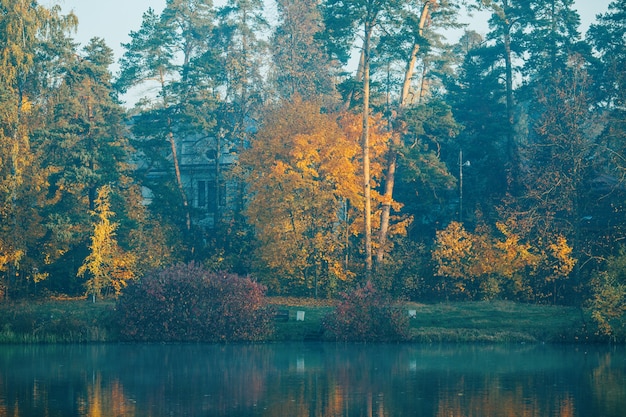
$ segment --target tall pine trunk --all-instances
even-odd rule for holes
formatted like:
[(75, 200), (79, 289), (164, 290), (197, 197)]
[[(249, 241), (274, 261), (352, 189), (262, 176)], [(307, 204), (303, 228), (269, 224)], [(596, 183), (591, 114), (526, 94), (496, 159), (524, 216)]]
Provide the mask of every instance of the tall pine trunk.
[[(379, 245), (376, 257), (377, 264), (382, 263), (385, 253), (389, 227), (391, 210), (393, 199), (393, 190), (394, 190), (398, 156), (396, 151), (393, 146), (389, 148), (388, 163), (385, 179), (385, 186), (381, 216), (381, 223), (378, 240)], [(405, 71), (399, 106), (401, 112), (408, 104), (408, 99), (410, 92), (410, 88), (416, 65), (417, 57), (420, 47), (419, 43), (415, 41)], [(423, 31), (430, 9), (431, 2), (427, 0), (422, 9), (419, 25), (419, 36), (423, 36)]]
[(370, 111), (369, 107), (370, 79), (370, 55), (371, 39), (373, 28), (373, 23), (368, 20), (365, 23), (365, 34), (363, 50), (363, 95), (362, 146), (363, 168), (364, 215), (365, 262), (365, 270), (366, 280), (370, 280), (372, 269), (372, 248), (371, 203), (370, 144), (369, 143), (370, 136), (369, 129), (369, 115)]

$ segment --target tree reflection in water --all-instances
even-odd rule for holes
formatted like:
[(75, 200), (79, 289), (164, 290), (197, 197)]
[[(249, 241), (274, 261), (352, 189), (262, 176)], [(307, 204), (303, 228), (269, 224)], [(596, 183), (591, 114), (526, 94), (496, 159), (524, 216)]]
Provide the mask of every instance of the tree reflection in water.
[(621, 416), (626, 405), (626, 352), (607, 348), (566, 346), (437, 345), (329, 344), (207, 345), (199, 344), (0, 346), (0, 415), (21, 417), (38, 415), (57, 416), (264, 416), (268, 417), (301, 416), (465, 416)]

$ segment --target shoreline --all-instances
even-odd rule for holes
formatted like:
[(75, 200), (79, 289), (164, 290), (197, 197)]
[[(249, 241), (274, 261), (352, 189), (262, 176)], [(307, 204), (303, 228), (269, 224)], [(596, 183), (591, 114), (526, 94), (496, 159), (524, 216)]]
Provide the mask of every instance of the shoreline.
[[(623, 341), (613, 341), (608, 336), (600, 335), (590, 315), (582, 309), (577, 307), (525, 304), (507, 301), (467, 301), (426, 304), (409, 302), (401, 304), (410, 317), (411, 332), (408, 340), (395, 343), (480, 343), (485, 344), (532, 343), (591, 344), (605, 343), (623, 344)], [(0, 344), (73, 343), (111, 343), (124, 342), (117, 333), (114, 322), (115, 306), (114, 301), (100, 301), (93, 303), (84, 299), (52, 300), (0, 304)], [(336, 342), (323, 333), (322, 318), (332, 310), (334, 304), (332, 300), (321, 300), (269, 297), (269, 305), (282, 313), (274, 319), (275, 331), (272, 337), (257, 343), (312, 341), (317, 342)]]

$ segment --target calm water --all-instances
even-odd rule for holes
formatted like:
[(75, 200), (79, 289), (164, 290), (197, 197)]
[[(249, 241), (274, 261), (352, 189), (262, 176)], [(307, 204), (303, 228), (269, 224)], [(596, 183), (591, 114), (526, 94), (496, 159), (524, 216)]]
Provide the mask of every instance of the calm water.
[(308, 416), (481, 416), (568, 416), (621, 417), (626, 416), (626, 348), (526, 345), (512, 346), (288, 344), (264, 345), (138, 345), (0, 346), (0, 416), (108, 416), (268, 416), (285, 417)]

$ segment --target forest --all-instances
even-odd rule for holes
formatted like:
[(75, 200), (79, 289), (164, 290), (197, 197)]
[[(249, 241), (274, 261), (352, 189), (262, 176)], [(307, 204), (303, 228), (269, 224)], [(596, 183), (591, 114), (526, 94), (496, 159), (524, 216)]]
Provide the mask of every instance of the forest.
[[(99, 37), (80, 47), (72, 37), (81, 17), (30, 1), (3, 1), (0, 5), (0, 296), (5, 299), (71, 296), (115, 297), (148, 272), (191, 261), (212, 270), (253, 277), (272, 295), (328, 298), (369, 283), (395, 297), (416, 301), (497, 299), (591, 307), (600, 326), (609, 332), (626, 310), (626, 0), (614, 0), (583, 35), (573, 0), (318, 0), (276, 0), (270, 20), (263, 0), (229, 0), (218, 8), (209, 0), (168, 0), (164, 11), (146, 10), (113, 74), (113, 50)], [(208, 141), (209, 184), (188, 176), (187, 144)], [(463, 9), (489, 14), (488, 32), (482, 35), (459, 22)], [(445, 37), (452, 29), (463, 31), (458, 43)], [(138, 98), (132, 106), (122, 100), (130, 94)], [(210, 206), (211, 222), (203, 221)]]

